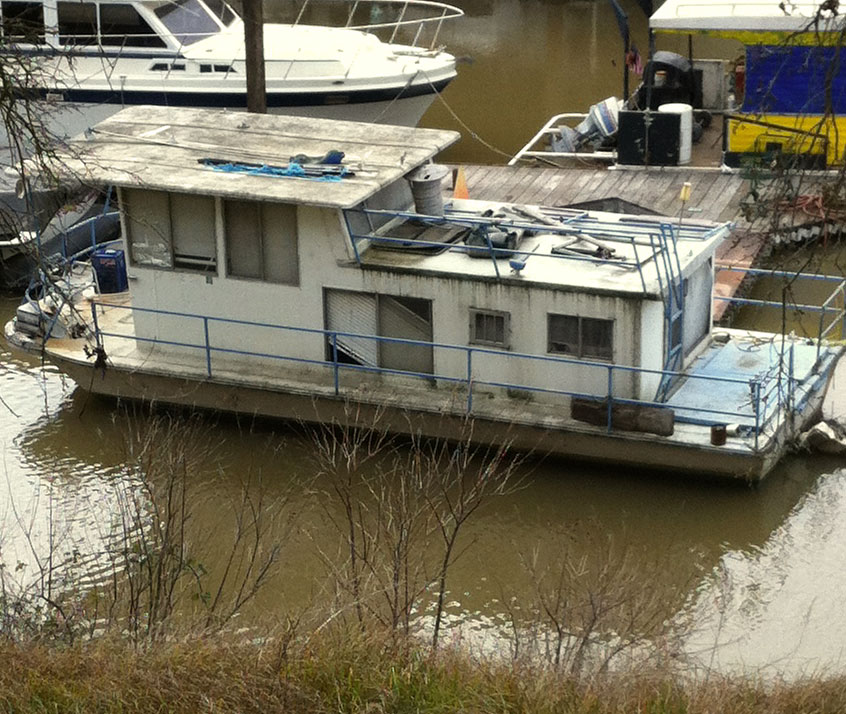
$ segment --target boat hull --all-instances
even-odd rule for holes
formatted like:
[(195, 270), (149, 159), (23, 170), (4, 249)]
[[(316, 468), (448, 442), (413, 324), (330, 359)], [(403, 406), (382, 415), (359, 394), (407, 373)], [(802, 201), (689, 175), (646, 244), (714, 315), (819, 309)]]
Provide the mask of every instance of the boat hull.
[(670, 442), (643, 434), (617, 432), (613, 434), (587, 426), (560, 427), (522, 422), (506, 415), (495, 417), (475, 415), (470, 420), (463, 414), (434, 409), (429, 410), (419, 403), (395, 408), (375, 398), (356, 398), (349, 395), (336, 396), (329, 390), (322, 394), (315, 390), (277, 389), (233, 379), (209, 378), (164, 373), (148, 368), (143, 372), (110, 364), (106, 369), (95, 367), (93, 361), (68, 357), (61, 340), (51, 340), (45, 356), (59, 368), (90, 393), (119, 399), (198, 410), (221, 411), (290, 421), (302, 424), (341, 423), (364, 428), (378, 427), (397, 434), (412, 434), (444, 439), (469, 438), (476, 444), (495, 446), (508, 443), (511, 450), (561, 457), (578, 461), (614, 464), (635, 469), (654, 470), (676, 474), (748, 482), (758, 482), (771, 470), (782, 454), (781, 447), (754, 452), (729, 451), (724, 448)]

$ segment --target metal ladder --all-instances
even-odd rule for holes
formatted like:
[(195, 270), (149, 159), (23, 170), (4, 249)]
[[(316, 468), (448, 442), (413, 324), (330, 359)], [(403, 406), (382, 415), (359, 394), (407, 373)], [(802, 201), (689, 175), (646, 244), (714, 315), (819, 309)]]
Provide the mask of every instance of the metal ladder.
[[(666, 347), (663, 371), (668, 372), (681, 371), (683, 360), (684, 285), (677, 247), (677, 230), (670, 224), (661, 224), (659, 234), (650, 233), (650, 237), (659, 285), (664, 304), (664, 338)], [(666, 400), (677, 379), (677, 375), (663, 374), (656, 393), (655, 401), (662, 402)]]

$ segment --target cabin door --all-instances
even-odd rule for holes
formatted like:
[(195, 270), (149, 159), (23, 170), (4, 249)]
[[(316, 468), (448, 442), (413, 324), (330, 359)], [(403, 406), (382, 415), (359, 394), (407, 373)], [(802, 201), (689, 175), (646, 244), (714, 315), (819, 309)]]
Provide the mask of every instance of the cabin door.
[[(336, 334), (338, 361), (396, 370), (429, 374), (433, 373), (433, 349), (431, 344), (415, 345), (404, 341), (432, 343), (432, 305), (430, 300), (414, 298), (328, 289), (325, 293), (326, 329)], [(334, 349), (331, 334), (327, 339), (327, 359), (333, 359)], [(366, 334), (386, 339), (365, 338)]]
[[(379, 295), (378, 299), (380, 336), (431, 343), (432, 339), (432, 320), (431, 301), (425, 299)], [(381, 366), (387, 368), (429, 374), (433, 374), (433, 349), (431, 345), (410, 345), (406, 343), (384, 341), (381, 346)]]
[[(372, 294), (341, 290), (325, 290), (326, 329), (339, 333), (350, 333), (374, 336), (378, 334), (377, 325), (376, 296)], [(375, 367), (379, 365), (379, 347), (378, 340), (372, 338), (358, 337), (348, 334), (337, 334), (338, 361)], [(331, 335), (327, 340), (328, 359), (333, 359), (333, 348)]]

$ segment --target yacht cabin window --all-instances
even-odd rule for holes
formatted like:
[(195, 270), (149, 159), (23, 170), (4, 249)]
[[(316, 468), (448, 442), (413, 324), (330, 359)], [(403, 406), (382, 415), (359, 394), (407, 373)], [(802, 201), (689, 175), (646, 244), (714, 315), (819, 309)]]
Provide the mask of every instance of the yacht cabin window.
[(166, 47), (165, 43), (131, 5), (112, 3), (104, 3), (99, 5), (100, 21), (100, 32), (101, 44), (107, 46)]
[(290, 285), (299, 285), (298, 242), (297, 234), (296, 207), (290, 204), (234, 200), (223, 200), (227, 259), (227, 275), (232, 277), (249, 278)]
[(238, 17), (237, 15), (227, 3), (222, 0), (204, 0), (204, 3), (212, 13), (223, 25), (228, 26), (232, 24)]
[(155, 8), (154, 12), (158, 18), (174, 36), (180, 45), (189, 45), (219, 32), (221, 28), (204, 5), (198, 0), (169, 0)]
[(548, 352), (575, 358), (606, 361), (613, 361), (613, 320), (600, 319), (558, 314), (548, 314)]
[(92, 45), (97, 43), (97, 20), (96, 7), (95, 3), (71, 2), (57, 2), (57, 8), (59, 35), (59, 42), (64, 45)]
[(14, 2), (7, 0), (0, 3), (0, 12), (2, 12), (2, 23), (0, 23), (3, 38), (8, 41), (38, 44), (45, 41), (43, 6), (41, 2)]
[(131, 265), (206, 272), (216, 272), (215, 206), (213, 197), (137, 189), (123, 189), (121, 198), (126, 224)]

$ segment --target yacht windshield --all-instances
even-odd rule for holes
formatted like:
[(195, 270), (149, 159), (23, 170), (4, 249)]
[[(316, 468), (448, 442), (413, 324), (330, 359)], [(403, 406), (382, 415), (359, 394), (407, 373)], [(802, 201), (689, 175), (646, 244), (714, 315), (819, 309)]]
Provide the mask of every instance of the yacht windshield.
[(231, 25), (238, 16), (232, 8), (227, 3), (222, 0), (203, 0), (209, 9), (220, 21), (223, 25), (227, 26)]
[(205, 38), (220, 31), (220, 27), (208, 10), (199, 0), (172, 0), (161, 5), (155, 9), (155, 14), (159, 19), (182, 45), (188, 45)]

